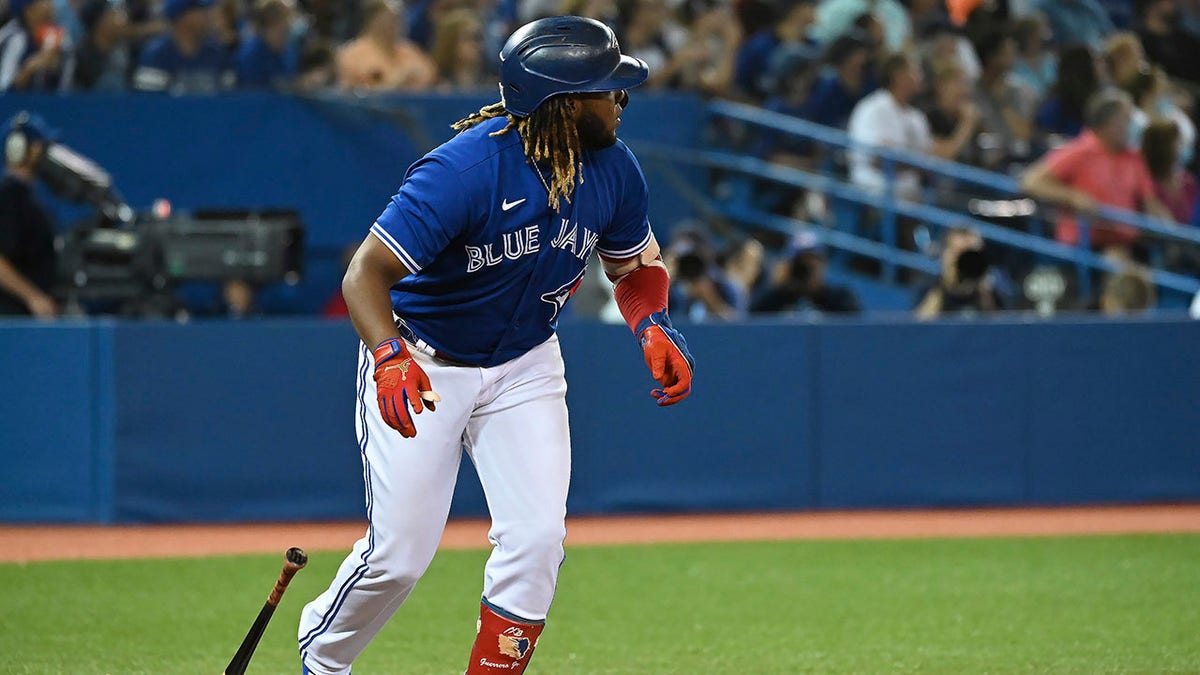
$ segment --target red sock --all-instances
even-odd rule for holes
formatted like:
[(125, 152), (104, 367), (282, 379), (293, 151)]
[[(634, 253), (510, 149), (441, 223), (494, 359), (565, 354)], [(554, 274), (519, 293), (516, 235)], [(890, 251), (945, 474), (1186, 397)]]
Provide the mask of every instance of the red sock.
[(481, 603), (478, 634), (472, 650), (466, 675), (493, 675), (497, 673), (522, 673), (527, 667), (545, 623), (534, 623), (502, 617), (485, 604)]

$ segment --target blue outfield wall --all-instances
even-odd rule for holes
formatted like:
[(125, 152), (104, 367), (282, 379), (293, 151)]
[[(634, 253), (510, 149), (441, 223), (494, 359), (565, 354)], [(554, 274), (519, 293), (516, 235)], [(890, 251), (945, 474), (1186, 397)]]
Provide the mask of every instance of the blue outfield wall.
[[(569, 507), (573, 513), (1099, 503), (1200, 499), (1200, 449), (1195, 402), (1200, 394), (1200, 322), (875, 324), (867, 323), (696, 325), (685, 329), (700, 366), (694, 395), (680, 406), (657, 410), (646, 392), (652, 386), (636, 346), (624, 327), (569, 321), (560, 330), (567, 364), (573, 445), (573, 484)], [(0, 324), (0, 520), (86, 522), (228, 521), (356, 518), (363, 516), (361, 465), (353, 428), (355, 337), (348, 323), (268, 319), (260, 322)], [(484, 498), (469, 462), (464, 462), (453, 512), (459, 515), (484, 514)]]

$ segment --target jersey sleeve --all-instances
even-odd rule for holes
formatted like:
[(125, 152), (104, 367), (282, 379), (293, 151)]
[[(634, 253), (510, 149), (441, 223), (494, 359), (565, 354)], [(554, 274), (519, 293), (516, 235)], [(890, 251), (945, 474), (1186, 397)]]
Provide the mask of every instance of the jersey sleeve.
[(618, 200), (612, 221), (601, 236), (596, 249), (599, 254), (607, 259), (618, 260), (632, 257), (640, 253), (649, 245), (652, 235), (648, 215), (648, 188), (643, 172), (635, 157), (626, 148), (629, 164), (628, 173), (623, 184), (623, 194), (615, 196)]
[(436, 158), (426, 157), (412, 167), (398, 192), (372, 226), (370, 231), (389, 248), (412, 273), (419, 272), (447, 247), (450, 241), (465, 231), (470, 221), (470, 200), (459, 173)]

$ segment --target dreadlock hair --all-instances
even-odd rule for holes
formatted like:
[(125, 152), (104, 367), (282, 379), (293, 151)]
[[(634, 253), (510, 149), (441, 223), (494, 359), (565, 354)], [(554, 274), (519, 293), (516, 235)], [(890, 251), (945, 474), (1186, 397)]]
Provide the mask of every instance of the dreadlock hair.
[(569, 204), (576, 185), (583, 182), (582, 169), (582, 152), (578, 134), (566, 97), (560, 95), (546, 100), (527, 117), (518, 117), (507, 112), (502, 101), (489, 105), (451, 125), (458, 132), (465, 131), (489, 119), (505, 116), (509, 119), (507, 125), (489, 136), (500, 136), (516, 128), (523, 141), (526, 159), (541, 176), (540, 164), (550, 165), (551, 177), (547, 184), (549, 206), (557, 211), (563, 199)]

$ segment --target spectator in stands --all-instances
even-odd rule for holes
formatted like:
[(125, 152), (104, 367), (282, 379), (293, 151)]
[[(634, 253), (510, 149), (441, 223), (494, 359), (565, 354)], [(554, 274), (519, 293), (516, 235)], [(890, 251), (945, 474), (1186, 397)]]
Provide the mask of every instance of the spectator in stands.
[(1175, 0), (1137, 0), (1138, 34), (1149, 59), (1164, 68), (1169, 75), (1200, 85), (1200, 39), (1186, 32), (1179, 22), (1179, 11)]
[(171, 23), (170, 32), (153, 39), (142, 50), (133, 80), (134, 88), (145, 91), (166, 91), (176, 94), (212, 93), (232, 87), (236, 77), (226, 51), (213, 33), (212, 0), (166, 0), (163, 12)]
[(828, 44), (838, 37), (851, 32), (862, 15), (866, 14), (873, 15), (884, 31), (884, 41), (880, 48), (887, 52), (898, 52), (906, 47), (912, 34), (910, 17), (904, 6), (897, 0), (823, 0), (817, 5), (816, 20), (812, 28), (812, 36), (819, 44)]
[(980, 117), (980, 165), (991, 170), (1003, 171), (1009, 162), (1028, 160), (1033, 132), (1032, 120), (1037, 104), (1036, 95), (1010, 76), (1016, 56), (1016, 43), (1007, 31), (997, 28), (979, 38), (976, 47), (982, 68), (974, 98)]
[(1179, 0), (1178, 4), (1179, 14), (1179, 19), (1178, 24), (1183, 30), (1196, 39), (1200, 39), (1200, 0)]
[(467, 91), (478, 90), (488, 86), (494, 86), (495, 79), (486, 72), (483, 50), (483, 25), (476, 13), (466, 9), (456, 9), (439, 15), (435, 22), (432, 46), (432, 57), (437, 66), (441, 86), (448, 90)]
[[(214, 7), (212, 12), (213, 22), (212, 30), (214, 35), (229, 55), (234, 56), (238, 54), (241, 43), (243, 26), (243, 0), (214, 0)], [(252, 7), (255, 0), (249, 0)]]
[(989, 281), (990, 264), (984, 251), (976, 249), (967, 249), (956, 256), (953, 277), (948, 279), (944, 277), (924, 295), (915, 312), (916, 319), (925, 319), (950, 316), (970, 316), (995, 312), (1003, 309), (998, 296)]
[(806, 102), (799, 113), (801, 117), (822, 125), (845, 129), (856, 105), (875, 89), (875, 79), (869, 67), (869, 52), (866, 44), (858, 37), (846, 35), (838, 38), (827, 48), (825, 59), (826, 65), (813, 86)]
[(852, 29), (847, 34), (859, 35), (868, 46), (873, 61), (881, 54), (889, 53), (886, 46), (886, 35), (884, 26), (878, 15), (871, 13), (863, 13), (852, 22)]
[(678, 309), (693, 321), (714, 320), (731, 320), (739, 318), (740, 314), (734, 304), (737, 300), (737, 289), (725, 276), (724, 272), (716, 262), (716, 256), (707, 237), (694, 229), (673, 232), (671, 244), (663, 251), (663, 259), (672, 279), (670, 306)]
[(946, 4), (949, 17), (954, 24), (961, 27), (966, 26), (970, 18), (983, 3), (983, 0), (946, 0)]
[(968, 251), (983, 252), (984, 242), (976, 228), (969, 226), (947, 228), (939, 243), (932, 245), (930, 253), (937, 255), (942, 269), (936, 280), (918, 288), (916, 314), (917, 318), (933, 318), (951, 313), (990, 311), (1005, 309), (1007, 302), (997, 288), (996, 275), (991, 273), (991, 268), (981, 277), (974, 279), (981, 261), (985, 266), (989, 258), (969, 256), (962, 262), (961, 255)]
[(948, 281), (952, 284), (956, 282), (956, 268), (958, 257), (961, 253), (967, 250), (983, 250), (985, 242), (978, 230), (971, 225), (960, 225), (946, 230), (942, 236), (938, 250), (929, 252), (932, 254), (937, 253), (940, 264), (940, 279)]
[(358, 37), (345, 44), (337, 51), (338, 82), (344, 88), (382, 91), (423, 90), (431, 88), (437, 81), (437, 67), (431, 58), (416, 45), (403, 37), (400, 28), (401, 13), (399, 5), (392, 0), (367, 0), (363, 6), (363, 25)]
[(284, 0), (258, 0), (250, 13), (250, 22), (253, 32), (241, 43), (237, 53), (237, 80), (239, 88), (263, 88), (282, 89), (290, 86), (296, 75), (298, 63), (286, 53), (289, 47), (292, 13), (290, 5)]
[(1148, 68), (1148, 65), (1141, 41), (1136, 34), (1129, 32), (1118, 32), (1106, 39), (1103, 46), (1103, 63), (1109, 81), (1119, 87), (1125, 87), (1132, 78), (1139, 72)]
[(920, 55), (925, 75), (931, 79), (935, 72), (948, 65), (960, 67), (971, 83), (977, 80), (980, 72), (980, 64), (973, 45), (963, 34), (962, 30), (949, 21), (927, 24), (921, 33), (917, 49)]
[(1055, 52), (1047, 47), (1052, 35), (1043, 15), (1033, 13), (1013, 23), (1013, 36), (1017, 45), (1017, 57), (1012, 70), (1013, 77), (1032, 91), (1038, 100), (1042, 99), (1056, 81), (1057, 63)]
[(666, 71), (674, 55), (687, 39), (686, 32), (673, 20), (669, 7), (654, 0), (635, 0), (627, 5), (627, 10), (622, 22), (623, 28), (620, 40), (622, 49), (629, 54), (645, 61), (650, 69), (650, 77), (646, 84), (652, 87), (663, 87), (673, 74)]
[(818, 237), (810, 231), (799, 231), (793, 240), (786, 257), (774, 266), (770, 284), (752, 301), (750, 313), (789, 314), (803, 312), (838, 314), (856, 314), (861, 311), (861, 304), (852, 290), (846, 287), (830, 285), (827, 280), (828, 263), (825, 250)]
[(944, 0), (902, 0), (909, 14), (912, 34), (924, 41), (934, 28), (948, 25), (953, 26), (946, 4)]
[(620, 26), (620, 10), (616, 0), (563, 0), (560, 6), (559, 14), (582, 16), (595, 19), (613, 26)]
[(1132, 30), (1135, 26), (1135, 10), (1134, 6), (1138, 0), (1099, 0), (1099, 4), (1103, 7), (1117, 30)]
[(131, 49), (131, 74), (137, 63), (137, 59), (143, 46), (154, 38), (170, 30), (170, 23), (161, 12), (162, 3), (157, 0), (124, 0), (116, 3), (123, 6), (126, 14), (128, 39)]
[(1190, 117), (1177, 106), (1171, 94), (1171, 84), (1165, 72), (1160, 67), (1147, 67), (1137, 73), (1124, 87), (1125, 91), (1130, 94), (1135, 106), (1131, 131), (1133, 135), (1132, 143), (1134, 147), (1141, 147), (1142, 134), (1153, 118), (1160, 117), (1168, 119), (1175, 123), (1180, 136), (1180, 144), (1184, 150), (1184, 165), (1191, 164), (1191, 151), (1194, 147), (1197, 136), (1196, 128)]
[[(922, 89), (922, 77), (920, 67), (909, 57), (901, 52), (887, 57), (881, 66), (880, 77), (882, 88), (866, 97), (854, 108), (848, 124), (848, 133), (852, 140), (870, 145), (883, 146), (919, 153), (928, 153), (932, 148), (932, 140), (927, 119), (921, 111), (913, 106), (912, 102)], [(851, 180), (856, 184), (875, 191), (884, 191), (887, 179), (878, 162), (863, 152), (853, 152), (851, 156)], [(919, 198), (921, 176), (917, 170), (909, 168), (897, 168), (895, 174), (895, 194), (902, 199), (914, 200)]]
[(299, 58), (298, 72), (295, 84), (297, 91), (310, 93), (333, 88), (337, 83), (337, 71), (334, 51), (322, 40), (316, 39), (310, 41), (304, 46)]
[(310, 38), (318, 38), (331, 45), (341, 44), (354, 38), (356, 30), (364, 23), (365, 3), (361, 0), (299, 0), (299, 6), (304, 16), (308, 17)]
[(801, 0), (791, 3), (780, 2), (776, 5), (777, 19), (758, 32), (746, 38), (737, 55), (734, 79), (739, 91), (755, 100), (762, 100), (767, 94), (761, 80), (762, 75), (767, 72), (777, 52), (782, 49), (801, 49), (814, 46), (809, 36), (815, 15), (815, 0)]
[[(1099, 92), (1089, 102), (1085, 113), (1087, 129), (1076, 139), (1054, 150), (1027, 170), (1021, 180), (1022, 189), (1034, 197), (1067, 206), (1073, 214), (1094, 215), (1099, 204), (1145, 213), (1158, 218), (1171, 219), (1171, 213), (1155, 195), (1153, 183), (1142, 157), (1130, 146), (1129, 136), (1132, 114), (1132, 100), (1123, 92), (1112, 90)], [(1126, 251), (1137, 238), (1139, 232), (1130, 225), (1101, 222), (1091, 222), (1090, 244), (1095, 248)], [(1061, 242), (1077, 246), (1080, 239), (1079, 223), (1072, 213), (1064, 213), (1057, 222), (1056, 237)]]
[(1095, 0), (1039, 0), (1033, 7), (1047, 18), (1055, 44), (1060, 47), (1077, 42), (1081, 42), (1095, 49), (1099, 49), (1104, 39), (1116, 29), (1105, 9)]
[(0, 183), (0, 315), (30, 315), (40, 318), (54, 318), (58, 313), (58, 307), (50, 295), (55, 275), (56, 254), (54, 246), (55, 230), (48, 213), (35, 196), (34, 187), (37, 180), (36, 167), (56, 134), (39, 116), (21, 111), (5, 125), (6, 136), (4, 146), (5, 174)]
[(722, 257), (721, 264), (725, 277), (736, 292), (731, 304), (740, 315), (744, 315), (749, 311), (751, 302), (755, 298), (764, 275), (763, 265), (765, 252), (761, 243), (753, 238), (747, 237), (730, 245)]
[(1083, 131), (1084, 111), (1088, 100), (1102, 88), (1103, 82), (1101, 77), (1100, 64), (1091, 48), (1080, 44), (1068, 47), (1061, 51), (1057, 79), (1049, 96), (1041, 105), (1036, 115), (1037, 127), (1044, 132), (1066, 138), (1073, 138)]
[(55, 21), (54, 9), (51, 0), (10, 0), (8, 4), (12, 18), (0, 29), (0, 91), (42, 92), (65, 91), (71, 87), (75, 61), (71, 45), (66, 43), (64, 31)]
[(1153, 286), (1146, 277), (1145, 273), (1136, 269), (1130, 268), (1108, 276), (1105, 280), (1099, 301), (1099, 309), (1105, 316), (1115, 318), (1143, 313), (1156, 303), (1156, 295)]
[(1170, 119), (1156, 118), (1145, 129), (1142, 140), (1141, 150), (1154, 185), (1155, 194), (1171, 213), (1177, 223), (1191, 223), (1194, 216), (1200, 191), (1195, 176), (1186, 170), (1186, 159), (1181, 151), (1184, 146), (1178, 125)]
[(966, 163), (975, 163), (977, 159), (976, 149), (973, 142), (979, 125), (979, 110), (971, 98), (971, 84), (962, 68), (952, 62), (942, 66), (933, 76), (933, 98), (931, 106), (926, 112), (932, 138), (932, 149), (936, 156)]
[[(765, 109), (797, 117), (805, 117), (811, 100), (810, 93), (817, 75), (818, 65), (806, 51), (789, 51), (781, 55), (780, 62), (774, 65), (764, 83), (769, 93), (763, 104)], [(754, 149), (753, 153), (772, 162), (792, 167), (811, 167), (817, 150), (816, 146), (805, 138), (764, 128), (758, 131), (760, 135)]]
[(86, 31), (82, 42), (79, 47), (75, 79), (76, 86), (82, 90), (108, 92), (126, 91), (132, 66), (132, 56), (129, 40), (131, 34), (126, 12), (123, 6), (104, 0), (89, 0), (79, 9), (79, 17)]
[[(650, 82), (655, 83), (661, 82), (674, 89), (693, 91), (706, 96), (728, 96), (733, 84), (736, 58), (742, 39), (741, 27), (726, 6), (717, 5), (698, 14), (692, 24), (686, 41), (674, 54), (664, 71), (657, 75), (651, 73)], [(775, 68), (778, 61), (790, 52), (791, 48), (784, 48), (776, 51), (768, 68), (768, 73)]]
[(405, 23), (408, 27), (408, 38), (421, 48), (433, 55), (437, 29), (436, 25), (446, 12), (459, 9), (458, 5), (467, 4), (456, 0), (412, 0), (404, 3)]

